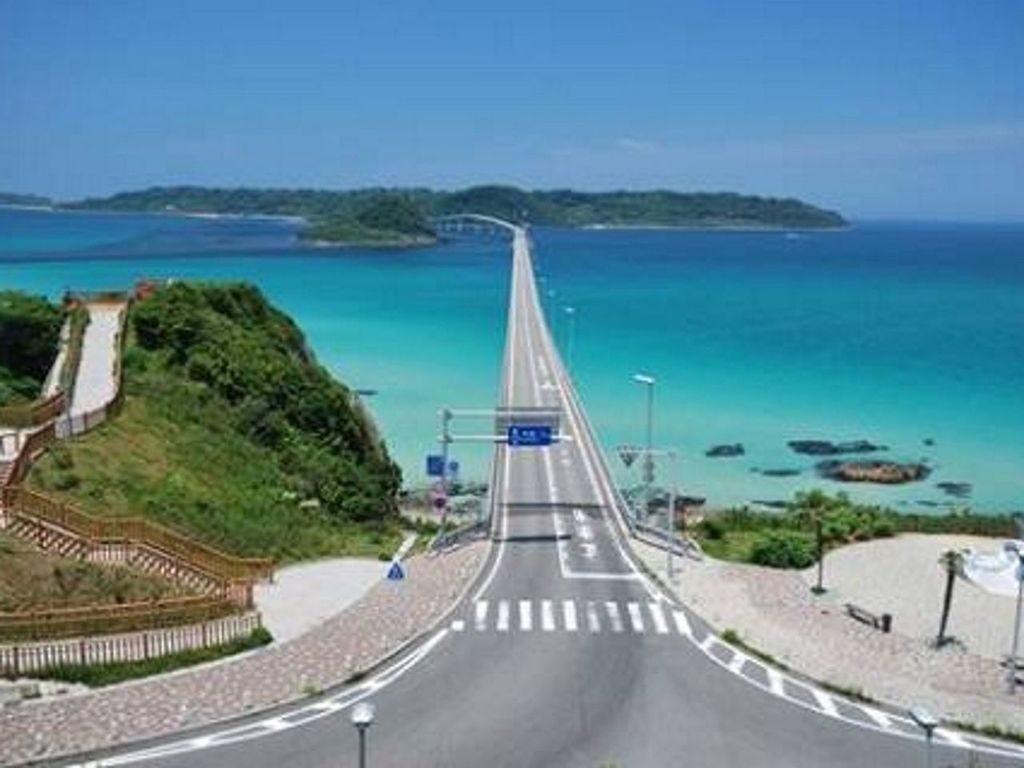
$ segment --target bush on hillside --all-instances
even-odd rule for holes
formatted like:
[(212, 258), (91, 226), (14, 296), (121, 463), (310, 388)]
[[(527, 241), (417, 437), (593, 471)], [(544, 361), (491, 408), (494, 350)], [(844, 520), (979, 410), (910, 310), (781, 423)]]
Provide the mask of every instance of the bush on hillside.
[(751, 552), (751, 561), (756, 564), (776, 568), (789, 568), (800, 569), (808, 567), (815, 562), (813, 545), (810, 537), (800, 533), (785, 531), (773, 531), (761, 535), (754, 543)]
[(62, 311), (42, 297), (29, 295), (15, 291), (0, 291), (0, 403), (18, 399), (31, 399), (35, 397), (56, 355), (62, 318)]

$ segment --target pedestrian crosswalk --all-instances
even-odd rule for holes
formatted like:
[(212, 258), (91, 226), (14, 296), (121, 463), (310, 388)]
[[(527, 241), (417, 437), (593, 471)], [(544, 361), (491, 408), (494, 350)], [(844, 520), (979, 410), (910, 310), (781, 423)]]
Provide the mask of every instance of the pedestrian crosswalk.
[(662, 635), (676, 634), (686, 636), (691, 634), (690, 624), (684, 612), (655, 601), (611, 601), (566, 599), (562, 600), (544, 599), (538, 600), (522, 599), (518, 600), (478, 600), (473, 604), (470, 616), (453, 621), (451, 627), (456, 633), (471, 630), (476, 632), (565, 633), (653, 634)]

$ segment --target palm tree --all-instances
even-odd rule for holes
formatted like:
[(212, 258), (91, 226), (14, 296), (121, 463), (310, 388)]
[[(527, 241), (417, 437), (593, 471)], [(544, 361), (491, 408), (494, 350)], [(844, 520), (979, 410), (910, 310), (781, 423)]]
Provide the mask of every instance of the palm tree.
[(935, 645), (940, 648), (951, 639), (945, 635), (953, 596), (953, 591), (956, 577), (962, 573), (963, 563), (963, 552), (954, 550), (947, 550), (939, 557), (938, 564), (946, 571), (946, 582), (940, 626)]
[(811, 523), (815, 530), (818, 567), (817, 572), (817, 583), (812, 589), (813, 594), (821, 595), (826, 591), (823, 585), (824, 534), (823, 529), (825, 516), (845, 502), (845, 497), (841, 496), (834, 500), (818, 488), (808, 492), (797, 492), (795, 503), (797, 511), (797, 518), (802, 521)]

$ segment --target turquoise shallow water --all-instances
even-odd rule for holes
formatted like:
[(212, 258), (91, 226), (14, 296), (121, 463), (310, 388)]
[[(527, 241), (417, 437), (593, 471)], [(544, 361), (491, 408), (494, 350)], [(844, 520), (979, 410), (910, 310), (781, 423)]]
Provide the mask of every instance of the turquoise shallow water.
[[(680, 448), (682, 489), (720, 504), (786, 498), (797, 488), (835, 485), (814, 477), (811, 458), (795, 455), (784, 443), (792, 438), (867, 439), (888, 445), (892, 458), (928, 460), (935, 470), (927, 481), (894, 488), (842, 485), (855, 496), (926, 511), (951, 501), (933, 483), (946, 480), (973, 483), (972, 506), (987, 510), (1024, 509), (1024, 390), (1024, 226), (864, 224), (845, 232), (801, 234), (658, 231), (538, 231), (535, 236), (544, 291), (554, 290), (555, 335), (567, 355), (569, 327), (561, 305), (577, 308), (571, 365), (592, 418), (606, 446), (641, 440), (644, 394), (629, 378), (640, 369), (656, 375), (657, 442)], [(252, 280), (302, 325), (322, 362), (353, 386), (380, 391), (370, 402), (410, 485), (423, 482), (422, 458), (437, 435), (437, 407), (492, 405), (502, 351), (508, 274), (508, 247), (501, 241), (464, 241), (417, 252), (312, 251), (296, 248), (293, 225), (268, 221), (218, 221), (165, 217), (0, 211), (0, 285), (57, 295), (65, 288), (123, 287), (141, 276)], [(482, 477), (489, 453), (480, 447), (459, 450), (466, 475)], [(742, 441), (747, 455), (733, 459), (704, 458), (709, 445)], [(799, 469), (796, 478), (766, 478), (752, 469)]]

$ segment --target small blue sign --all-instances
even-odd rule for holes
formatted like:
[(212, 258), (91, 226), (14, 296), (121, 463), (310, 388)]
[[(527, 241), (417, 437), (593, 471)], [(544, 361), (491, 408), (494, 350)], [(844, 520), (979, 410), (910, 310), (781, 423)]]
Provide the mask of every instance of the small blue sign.
[(426, 469), (428, 476), (437, 477), (443, 477), (445, 464), (443, 455), (428, 455), (426, 461)]
[(552, 428), (548, 425), (509, 425), (508, 430), (508, 445), (513, 446), (528, 446), (533, 447), (552, 445)]
[(457, 476), (460, 468), (459, 462), (455, 460), (450, 460), (448, 466), (448, 474), (451, 476)]
[(400, 561), (398, 560), (393, 560), (389, 568), (386, 577), (390, 581), (400, 581), (405, 579), (405, 571)]

